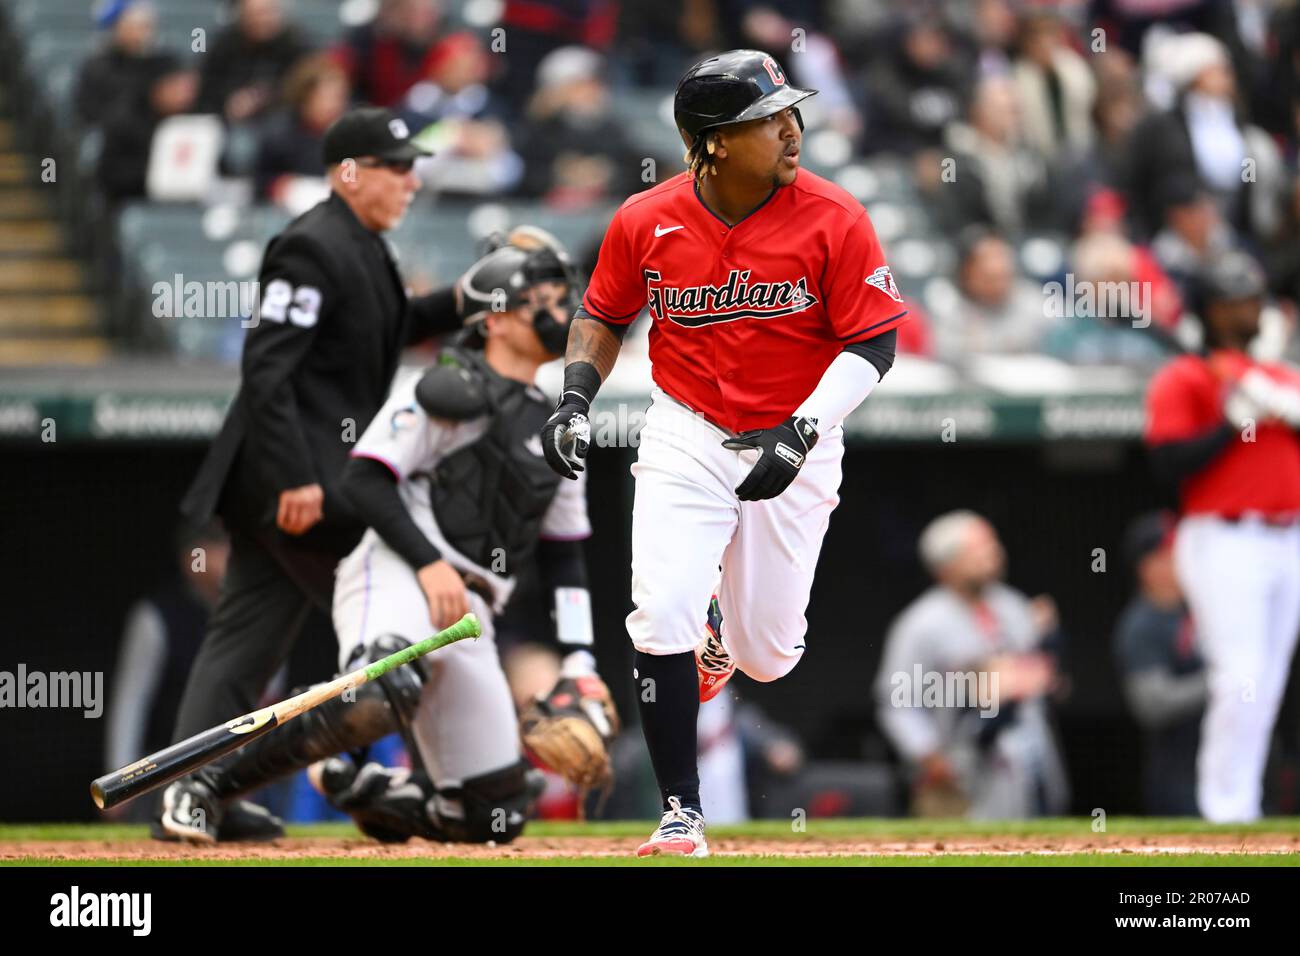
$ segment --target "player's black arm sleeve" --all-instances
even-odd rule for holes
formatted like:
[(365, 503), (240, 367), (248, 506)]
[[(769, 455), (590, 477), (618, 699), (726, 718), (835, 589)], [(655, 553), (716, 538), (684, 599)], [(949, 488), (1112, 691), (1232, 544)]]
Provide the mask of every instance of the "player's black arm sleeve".
[(342, 476), (340, 488), (357, 515), (380, 535), (384, 542), (403, 558), (413, 569), (417, 570), (440, 559), (441, 555), (438, 549), (416, 525), (400, 497), (393, 474), (386, 465), (376, 460), (362, 457), (354, 457), (349, 459)]
[(599, 323), (609, 329), (621, 343), (632, 323), (617, 323), (609, 321), (599, 316), (590, 313), (580, 304), (573, 317), (573, 321), (582, 320), (590, 320)]
[(847, 345), (843, 351), (858, 355), (874, 365), (882, 379), (892, 366), (896, 355), (897, 333), (896, 327), (864, 341)]
[(456, 306), (454, 284), (422, 296), (412, 297), (409, 302), (411, 320), (406, 345), (413, 345), (432, 337), (458, 331), (462, 326), (462, 321)]
[(1205, 467), (1227, 447), (1237, 433), (1232, 423), (1225, 422), (1199, 435), (1186, 439), (1171, 441), (1152, 445), (1149, 449), (1150, 466), (1153, 474), (1158, 480), (1174, 483), (1188, 477)]

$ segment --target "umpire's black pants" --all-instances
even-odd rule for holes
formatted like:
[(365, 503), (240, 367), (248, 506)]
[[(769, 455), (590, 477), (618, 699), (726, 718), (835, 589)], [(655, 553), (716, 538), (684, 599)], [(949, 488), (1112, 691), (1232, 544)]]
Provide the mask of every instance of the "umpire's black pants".
[(331, 552), (308, 550), (285, 545), (270, 532), (253, 534), (234, 530), (226, 575), (203, 641), (192, 668), (180, 703), (173, 740), (178, 741), (253, 710), (270, 680), (288, 656), (314, 605), (330, 615), (337, 555)]

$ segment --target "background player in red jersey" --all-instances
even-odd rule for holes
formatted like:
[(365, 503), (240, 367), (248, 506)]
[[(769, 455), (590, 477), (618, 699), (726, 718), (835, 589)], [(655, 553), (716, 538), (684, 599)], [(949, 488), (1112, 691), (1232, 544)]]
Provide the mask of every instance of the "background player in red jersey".
[(705, 60), (688, 70), (676, 89), (675, 119), (687, 148), (688, 171), (626, 201), (609, 224), (584, 302), (571, 325), (562, 399), (541, 434), (547, 459), (560, 474), (575, 478), (588, 451), (590, 404), (616, 359), (626, 327), (648, 305), (653, 322), (648, 339), (655, 386), (634, 467), (632, 594), (636, 607), (626, 622), (634, 647), (641, 718), (665, 810), (660, 826), (637, 854), (707, 855), (696, 759), (698, 701), (716, 694), (737, 667), (758, 681), (776, 680), (796, 666), (805, 648), (806, 609), (821, 542), (838, 499), (844, 419), (867, 395), (893, 363), (895, 328), (907, 315), (866, 212), (847, 192), (798, 167), (803, 124), (796, 104), (816, 92), (792, 88), (777, 60), (757, 50), (736, 50)]
[(1202, 815), (1215, 822), (1251, 821), (1261, 816), (1262, 783), (1272, 730), (1284, 690), (1300, 623), (1300, 522), (1300, 380), (1293, 369), (1279, 364), (1255, 362), (1246, 349), (1258, 332), (1265, 282), (1258, 264), (1241, 252), (1222, 257), (1207, 273), (1202, 313), (1207, 347), (1204, 355), (1179, 356), (1160, 371), (1149, 386), (1146, 436), (1155, 470), (1162, 477), (1179, 482), (1181, 513), (1174, 553), (1179, 582), (1191, 608), (1207, 669), (1209, 697), (1197, 760), (1197, 804)]

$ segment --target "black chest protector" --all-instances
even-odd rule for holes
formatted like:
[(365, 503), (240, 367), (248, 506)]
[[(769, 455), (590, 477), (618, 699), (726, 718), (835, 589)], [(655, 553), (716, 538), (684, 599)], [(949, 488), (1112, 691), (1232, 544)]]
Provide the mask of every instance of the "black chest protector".
[[(426, 375), (447, 375), (450, 367), (468, 387), (472, 402), (491, 415), (487, 431), (473, 443), (444, 458), (428, 475), (431, 505), (438, 527), (449, 544), (471, 561), (502, 576), (514, 575), (536, 548), (542, 521), (562, 479), (544, 461), (539, 434), (553, 409), (536, 390), (495, 373), (476, 350), (453, 348), (443, 350), (441, 362)], [(431, 415), (439, 412), (423, 401)]]

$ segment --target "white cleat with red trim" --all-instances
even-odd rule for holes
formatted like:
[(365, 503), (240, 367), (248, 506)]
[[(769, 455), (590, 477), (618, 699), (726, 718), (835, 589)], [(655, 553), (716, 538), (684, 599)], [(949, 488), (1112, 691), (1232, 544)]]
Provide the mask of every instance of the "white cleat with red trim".
[(643, 843), (637, 850), (637, 856), (671, 855), (703, 858), (709, 855), (704, 833), (705, 823), (701, 813), (691, 808), (683, 807), (677, 797), (668, 797), (669, 810), (665, 812), (658, 827), (647, 842)]

